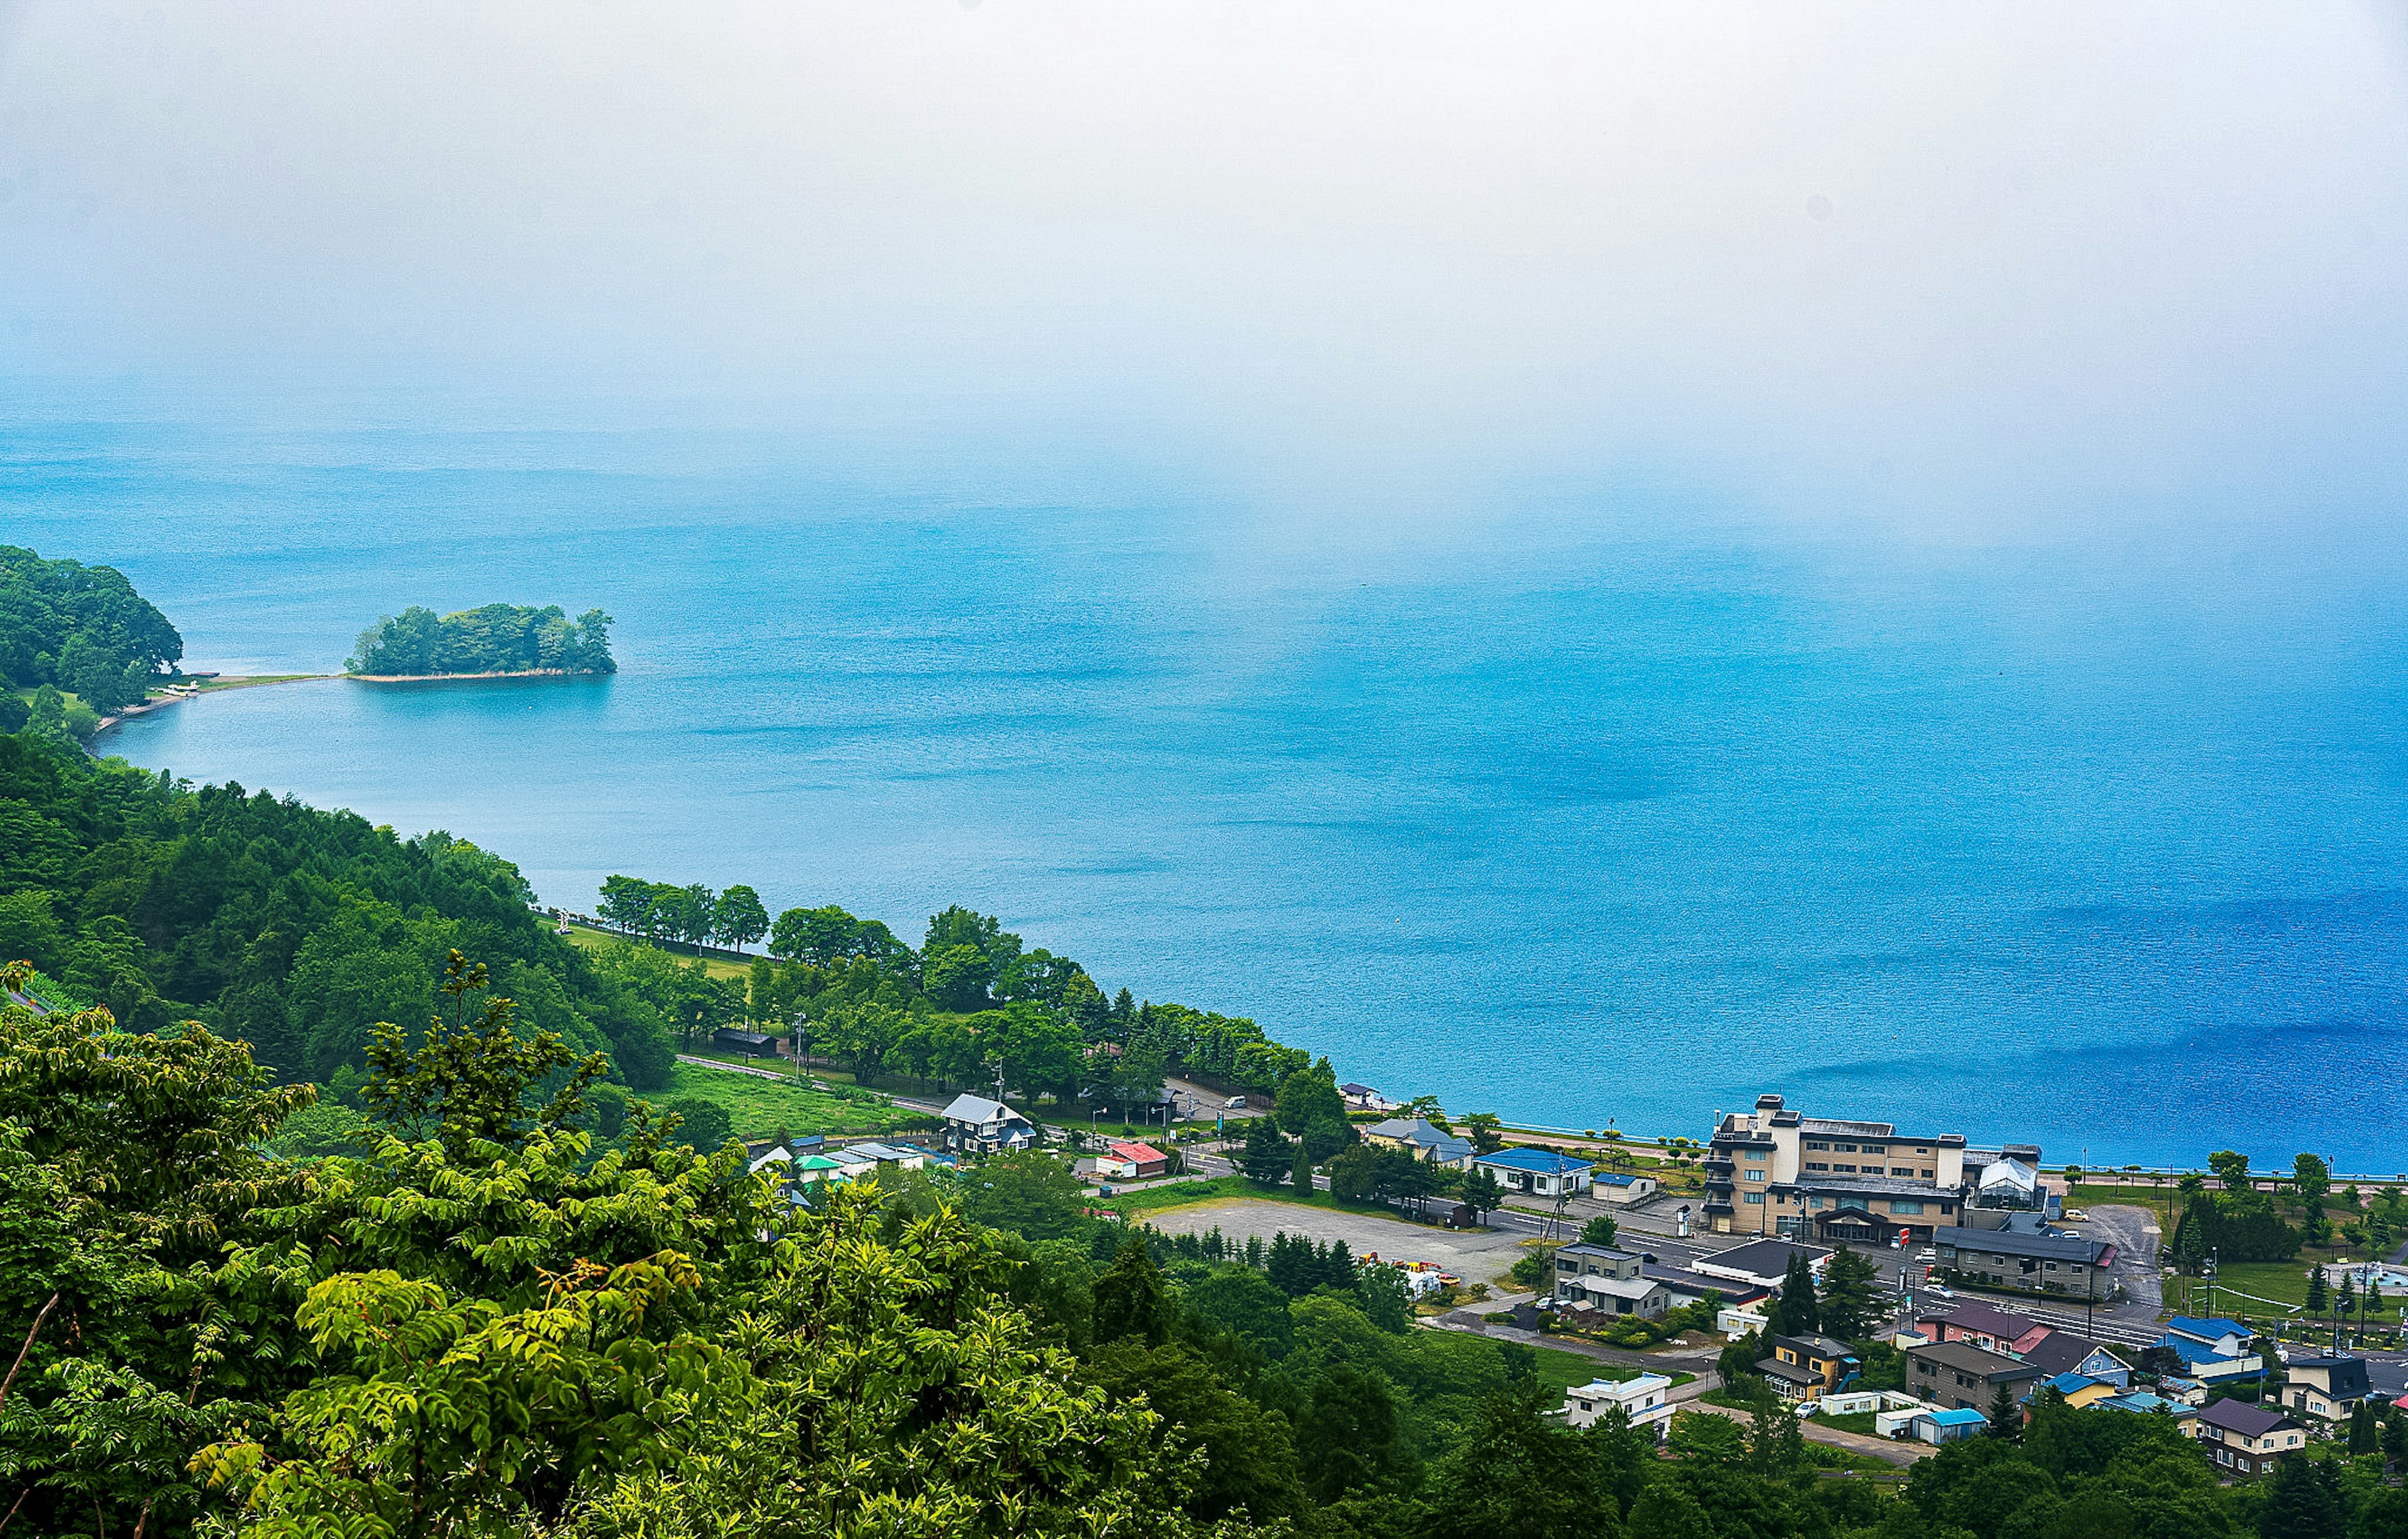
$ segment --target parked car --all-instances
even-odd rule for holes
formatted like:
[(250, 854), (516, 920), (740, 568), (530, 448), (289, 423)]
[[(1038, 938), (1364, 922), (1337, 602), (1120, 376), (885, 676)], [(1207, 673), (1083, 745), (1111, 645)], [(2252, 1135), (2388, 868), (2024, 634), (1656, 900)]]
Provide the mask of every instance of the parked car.
[(1232, 1096), (1226, 1103), (1226, 1110), (1236, 1110), (1246, 1109), (1247, 1105), (1246, 1096)]
[(2075, 1208), (2068, 1208), (2063, 1211), (2062, 1217), (2063, 1221), (2076, 1223), (2087, 1221), (2087, 1215), (2086, 1210)]

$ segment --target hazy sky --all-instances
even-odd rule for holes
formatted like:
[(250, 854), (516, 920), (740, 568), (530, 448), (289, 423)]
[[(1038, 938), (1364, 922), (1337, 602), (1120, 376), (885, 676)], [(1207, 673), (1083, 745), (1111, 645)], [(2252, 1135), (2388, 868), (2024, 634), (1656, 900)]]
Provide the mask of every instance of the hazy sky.
[(1236, 484), (1411, 499), (1434, 486), (1688, 488), (1775, 511), (1856, 510), (1928, 530), (2309, 520), (2336, 530), (2396, 528), (2408, 444), (2408, 15), (2398, 5), (1620, 5), (790, 0), (747, 6), (0, 3), (0, 376), (11, 411), (626, 424), (671, 420), (1015, 424), (1210, 462)]

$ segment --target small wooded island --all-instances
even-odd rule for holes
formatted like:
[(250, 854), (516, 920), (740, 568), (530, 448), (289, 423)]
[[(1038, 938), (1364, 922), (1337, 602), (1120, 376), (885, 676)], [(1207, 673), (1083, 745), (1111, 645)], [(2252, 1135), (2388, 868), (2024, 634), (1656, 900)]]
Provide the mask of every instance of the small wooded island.
[(449, 678), (609, 674), (616, 671), (607, 635), (611, 617), (596, 608), (571, 621), (558, 605), (536, 608), (496, 603), (439, 616), (423, 606), (412, 606), (363, 632), (345, 666), (348, 676), (373, 682)]

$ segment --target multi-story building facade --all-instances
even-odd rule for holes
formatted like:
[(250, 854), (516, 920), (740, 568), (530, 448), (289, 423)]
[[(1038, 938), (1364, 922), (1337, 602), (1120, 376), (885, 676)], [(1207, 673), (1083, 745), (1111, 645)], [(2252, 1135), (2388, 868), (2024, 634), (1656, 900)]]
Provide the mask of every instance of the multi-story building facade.
[(2220, 1473), (2256, 1478), (2270, 1474), (2282, 1455), (2302, 1448), (2305, 1439), (2304, 1428), (2277, 1410), (2229, 1398), (2211, 1402), (2192, 1422), (2193, 1430)]
[(1559, 1303), (1600, 1310), (1609, 1315), (1636, 1315), (1649, 1319), (1662, 1316), (1670, 1307), (1670, 1291), (1662, 1281), (1643, 1276), (1641, 1257), (1610, 1247), (1577, 1243), (1560, 1247), (1553, 1259), (1557, 1273), (1554, 1296)]
[(1901, 1133), (1892, 1123), (1809, 1117), (1786, 1107), (1781, 1095), (1760, 1095), (1755, 1112), (1725, 1115), (1714, 1130), (1703, 1166), (1706, 1187), (1705, 1219), (1713, 1232), (1779, 1234), (1825, 1242), (1873, 1243), (1905, 1230), (1912, 1240), (1930, 1240), (1936, 1228), (1956, 1226), (1965, 1198), (1965, 1140), (1962, 1134)]
[(1861, 1364), (1849, 1344), (1818, 1334), (1799, 1336), (1777, 1335), (1770, 1338), (1771, 1355), (1757, 1363), (1757, 1371), (1782, 1398), (1792, 1402), (1813, 1398), (1841, 1389), (1856, 1379)]
[(2288, 1362), (2283, 1400), (2296, 1415), (2333, 1422), (2348, 1420), (2358, 1405), (2373, 1391), (2365, 1359), (2338, 1355), (2293, 1359)]
[(1943, 1276), (1997, 1288), (2014, 1288), (2029, 1292), (2099, 1299), (2106, 1294), (2119, 1248), (2111, 1242), (2070, 1234), (2043, 1234), (2014, 1228), (1993, 1230), (1966, 1227), (1939, 1238), (1937, 1266)]

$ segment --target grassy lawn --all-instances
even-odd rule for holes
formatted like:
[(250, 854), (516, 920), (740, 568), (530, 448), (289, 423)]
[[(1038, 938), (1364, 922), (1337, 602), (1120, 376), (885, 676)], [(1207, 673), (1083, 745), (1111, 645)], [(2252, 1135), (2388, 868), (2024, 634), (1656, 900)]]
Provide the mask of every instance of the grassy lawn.
[(1638, 1376), (1644, 1369), (1600, 1362), (1576, 1353), (1542, 1346), (1534, 1348), (1539, 1358), (1535, 1379), (1549, 1390), (1551, 1402), (1560, 1400), (1565, 1390), (1598, 1380), (1619, 1383)]
[(924, 1115), (894, 1107), (879, 1100), (835, 1095), (793, 1085), (680, 1063), (673, 1068), (668, 1088), (646, 1097), (657, 1104), (684, 1096), (708, 1100), (726, 1108), (738, 1138), (754, 1139), (771, 1136), (781, 1127), (793, 1134), (886, 1131), (928, 1121)]
[[(2286, 1314), (2264, 1300), (2282, 1305), (2304, 1306), (2308, 1266), (2325, 1259), (2321, 1251), (2304, 1251), (2299, 1259), (2285, 1262), (2224, 1262), (2214, 1281), (2214, 1312), (2222, 1316), (2254, 1315), (2262, 1318)], [(2167, 1280), (2165, 1298), (2168, 1308), (2177, 1313), (2201, 1315), (2209, 1311), (2209, 1292), (2206, 1279), (2181, 1277)], [(2371, 1310), (2365, 1319), (2370, 1329), (2380, 1323), (2398, 1328), (2401, 1305), (2396, 1294), (2376, 1312)]]
[(2148, 1209), (2156, 1215), (2161, 1229), (2165, 1227), (2166, 1202), (2171, 1198), (2175, 1201), (2179, 1211), (2179, 1197), (2170, 1183), (2155, 1190), (2144, 1185), (2134, 1187), (2098, 1186), (2083, 1184), (2071, 1188), (2065, 1200), (2066, 1207), (2086, 1209), (2111, 1205)]
[[(566, 926), (568, 941), (585, 949), (595, 949), (612, 942), (630, 939), (570, 923)], [(720, 980), (744, 981), (748, 974), (750, 965), (715, 956), (702, 957), (708, 976)], [(693, 952), (673, 943), (666, 946), (656, 945), (652, 947), (682, 960), (692, 960)], [(652, 942), (631, 941), (630, 943), (648, 944)]]
[(1903, 1474), (1889, 1461), (1871, 1455), (1856, 1453), (1809, 1440), (1805, 1446), (1808, 1463), (1818, 1470), (1847, 1470), (1859, 1474), (1889, 1476), (1893, 1478), (1903, 1478)]
[(1127, 1215), (1236, 1198), (1265, 1200), (1388, 1218), (1411, 1224), (1415, 1221), (1397, 1208), (1381, 1204), (1337, 1201), (1327, 1191), (1316, 1190), (1308, 1197), (1286, 1185), (1267, 1189), (1241, 1176), (1230, 1175), (1200, 1181), (1176, 1183), (1141, 1191), (1123, 1192), (1116, 1187), (1116, 1195), (1100, 1205)]
[(1869, 1436), (1876, 1435), (1874, 1412), (1861, 1412), (1844, 1415), (1819, 1415), (1812, 1419), (1815, 1424)]

